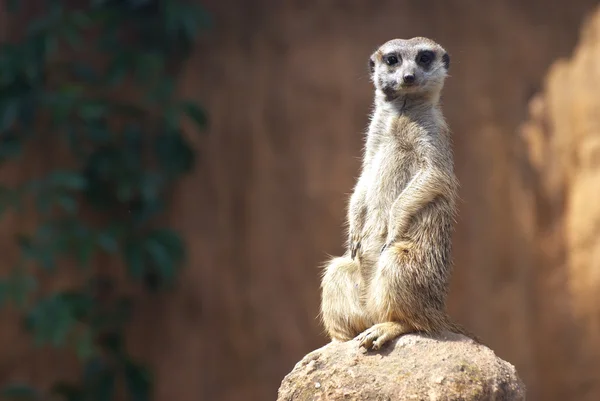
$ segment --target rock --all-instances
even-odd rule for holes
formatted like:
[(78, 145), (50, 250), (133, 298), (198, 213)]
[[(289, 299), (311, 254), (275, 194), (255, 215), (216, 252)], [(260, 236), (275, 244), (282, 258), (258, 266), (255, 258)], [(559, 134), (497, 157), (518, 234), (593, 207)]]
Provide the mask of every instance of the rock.
[(278, 401), (316, 401), (337, 400), (388, 401), (411, 400), (461, 400), (465, 401), (476, 400), (514, 401), (525, 400), (525, 387), (513, 365), (497, 357), (492, 350), (464, 336), (451, 333), (445, 333), (437, 338), (416, 334), (405, 335), (392, 342), (389, 346), (378, 352), (368, 352), (358, 347), (358, 341), (332, 342), (306, 355), (283, 380), (278, 393)]

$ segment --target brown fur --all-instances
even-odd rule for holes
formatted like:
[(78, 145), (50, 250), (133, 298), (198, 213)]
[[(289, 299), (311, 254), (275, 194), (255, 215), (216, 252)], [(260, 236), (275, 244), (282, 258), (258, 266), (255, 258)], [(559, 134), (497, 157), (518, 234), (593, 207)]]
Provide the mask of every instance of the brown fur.
[[(332, 339), (344, 341), (357, 337), (362, 347), (377, 349), (400, 335), (411, 332), (437, 333), (444, 329), (470, 335), (450, 320), (445, 311), (446, 298), (452, 269), (451, 240), (456, 210), (457, 182), (454, 172), (451, 138), (439, 104), (439, 100), (449, 61), (446, 51), (438, 44), (426, 38), (414, 38), (410, 40), (391, 40), (379, 48), (370, 58), (371, 77), (375, 87), (375, 106), (368, 131), (361, 174), (350, 198), (348, 210), (348, 249), (344, 256), (334, 258), (326, 264), (322, 280), (321, 315), (325, 329)], [(408, 73), (414, 75), (414, 84), (408, 86), (401, 82)], [(385, 60), (391, 53), (399, 62), (389, 66)], [(421, 56), (424, 50), (434, 55), (427, 64)]]

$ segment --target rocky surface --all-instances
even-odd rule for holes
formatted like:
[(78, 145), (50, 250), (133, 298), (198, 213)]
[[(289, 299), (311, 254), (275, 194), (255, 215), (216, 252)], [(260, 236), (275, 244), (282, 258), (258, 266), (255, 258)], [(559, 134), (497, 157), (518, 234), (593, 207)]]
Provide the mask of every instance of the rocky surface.
[(513, 365), (497, 357), (492, 350), (463, 336), (450, 333), (446, 333), (438, 338), (432, 338), (415, 334), (402, 336), (380, 352), (368, 352), (358, 347), (358, 341), (332, 342), (306, 355), (284, 379), (279, 390), (278, 401), (300, 401), (351, 400), (374, 401), (427, 400), (431, 401), (472, 400), (525, 400), (525, 387)]

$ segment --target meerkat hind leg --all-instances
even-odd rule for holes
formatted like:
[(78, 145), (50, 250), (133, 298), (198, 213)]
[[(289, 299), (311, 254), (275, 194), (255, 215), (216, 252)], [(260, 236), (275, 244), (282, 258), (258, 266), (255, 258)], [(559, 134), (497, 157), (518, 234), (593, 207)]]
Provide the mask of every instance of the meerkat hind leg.
[(364, 331), (357, 337), (360, 347), (379, 349), (388, 342), (403, 334), (415, 332), (415, 325), (411, 318), (406, 312), (416, 306), (405, 303), (415, 298), (405, 286), (404, 279), (401, 272), (410, 261), (411, 243), (400, 241), (393, 244), (380, 255), (377, 265), (376, 271), (369, 284), (369, 292), (367, 298), (367, 310), (375, 317), (373, 326)]
[(327, 265), (322, 281), (321, 316), (326, 330), (332, 340), (348, 341), (371, 325), (371, 321), (367, 317), (360, 300), (360, 290), (361, 280), (360, 269), (357, 263), (348, 256), (332, 258)]

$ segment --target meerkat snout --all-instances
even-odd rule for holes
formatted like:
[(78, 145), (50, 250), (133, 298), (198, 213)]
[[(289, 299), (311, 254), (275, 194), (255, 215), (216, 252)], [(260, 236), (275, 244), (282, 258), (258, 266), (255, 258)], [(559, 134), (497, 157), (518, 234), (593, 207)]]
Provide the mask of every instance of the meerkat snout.
[(403, 80), (404, 84), (411, 85), (415, 82), (415, 75), (411, 73), (410, 74), (406, 74), (403, 76)]

